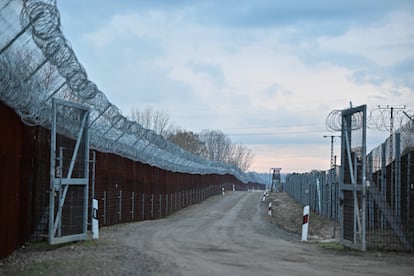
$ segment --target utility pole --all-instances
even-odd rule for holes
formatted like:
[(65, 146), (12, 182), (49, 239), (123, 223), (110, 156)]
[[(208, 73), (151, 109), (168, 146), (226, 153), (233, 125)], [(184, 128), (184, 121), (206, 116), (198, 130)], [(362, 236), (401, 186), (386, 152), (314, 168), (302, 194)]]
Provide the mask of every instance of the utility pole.
[(393, 146), (394, 140), (393, 142), (394, 118), (394, 110), (402, 110), (406, 108), (405, 104), (403, 107), (395, 107), (387, 105), (386, 107), (382, 107), (379, 105), (378, 104), (378, 109), (383, 110), (390, 110), (390, 147), (389, 151), (390, 157), (389, 155), (390, 161), (391, 163), (393, 159)]
[(402, 110), (406, 108), (406, 106), (400, 107), (395, 107), (387, 105), (386, 107), (382, 107), (378, 104), (378, 109), (386, 110), (389, 109), (390, 111), (390, 128), (389, 149), (389, 159), (391, 171), (390, 175), (391, 195), (391, 207), (393, 208), (396, 206), (397, 202), (395, 202), (399, 199), (394, 198), (394, 195), (396, 195), (398, 191), (397, 190), (397, 183), (395, 183), (395, 170), (393, 160), (394, 150), (393, 152), (394, 144), (394, 114), (394, 110)]
[(335, 137), (339, 137), (339, 138), (342, 136), (329, 135), (325, 135), (322, 137), (327, 138), (329, 138), (330, 136), (331, 140), (331, 151), (330, 155), (331, 153), (330, 160), (330, 167), (331, 169), (335, 166), (336, 160), (335, 162), (334, 151), (334, 141)]

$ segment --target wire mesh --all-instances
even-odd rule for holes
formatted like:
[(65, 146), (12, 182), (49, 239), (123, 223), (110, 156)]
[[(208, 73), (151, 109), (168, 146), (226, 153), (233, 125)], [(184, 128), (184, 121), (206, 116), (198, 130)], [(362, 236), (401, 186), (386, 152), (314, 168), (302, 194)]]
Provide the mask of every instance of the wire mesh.
[[(51, 124), (51, 101), (53, 97), (81, 103), (90, 108), (90, 136), (91, 147), (102, 152), (109, 152), (170, 171), (195, 174), (229, 174), (234, 175), (243, 182), (260, 182), (252, 175), (245, 174), (237, 167), (217, 162), (212, 162), (190, 153), (168, 141), (153, 131), (144, 128), (137, 123), (127, 119), (116, 106), (109, 102), (104, 93), (89, 79), (85, 70), (77, 58), (73, 50), (61, 31), (60, 16), (54, 0), (33, 0), (13, 1), (1, 0), (0, 5), (0, 21), (2, 26), (8, 26), (0, 30), (0, 71), (3, 75), (0, 79), (0, 99), (13, 108), (27, 125), (39, 125), (50, 128)], [(69, 137), (75, 137), (76, 133), (74, 126), (73, 117), (65, 115), (57, 127), (58, 132)]]
[[(346, 167), (345, 183), (353, 183), (348, 170), (353, 170), (357, 171), (355, 182), (360, 184), (363, 180), (361, 163), (362, 158), (366, 158), (366, 180), (367, 192), (365, 221), (366, 225), (366, 245), (367, 249), (408, 251), (413, 253), (414, 241), (414, 186), (413, 182), (414, 170), (414, 141), (413, 122), (409, 121), (399, 127), (393, 135), (393, 139), (388, 138), (382, 143), (365, 156), (362, 155), (361, 142), (360, 116), (351, 119), (350, 159), (355, 161), (351, 167), (347, 161), (341, 165)], [(287, 174), (284, 190), (304, 205), (310, 205), (314, 211), (329, 218), (338, 219), (338, 208), (341, 203), (338, 199), (339, 166), (328, 171), (321, 172), (299, 173)], [(345, 191), (343, 195), (343, 214), (344, 220), (343, 227), (344, 239), (360, 241), (358, 221), (354, 217), (354, 207), (359, 208), (363, 207), (360, 203), (362, 199), (360, 194), (355, 197), (353, 190)], [(319, 199), (315, 194), (317, 179), (322, 180), (326, 175), (326, 182), (322, 182), (321, 211), (318, 210)], [(331, 125), (339, 122), (331, 114)], [(394, 151), (390, 154), (391, 141)], [(340, 122), (337, 127), (343, 127)]]

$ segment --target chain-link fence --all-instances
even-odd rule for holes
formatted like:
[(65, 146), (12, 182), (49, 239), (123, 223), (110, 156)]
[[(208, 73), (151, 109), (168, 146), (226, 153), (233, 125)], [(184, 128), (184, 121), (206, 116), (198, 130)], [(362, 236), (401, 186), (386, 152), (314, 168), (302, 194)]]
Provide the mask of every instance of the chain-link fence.
[[(409, 122), (399, 129), (383, 143), (366, 155), (366, 205), (359, 205), (360, 209), (365, 207), (365, 218), (366, 228), (366, 248), (383, 250), (414, 251), (414, 138), (413, 123)], [(312, 210), (327, 218), (338, 220), (339, 196), (339, 166), (327, 171), (314, 171), (307, 173), (296, 173), (288, 174), (284, 186), (284, 190), (297, 200), (304, 205), (309, 205)], [(359, 162), (356, 162), (355, 169), (360, 170)], [(344, 227), (355, 224), (346, 221)], [(359, 171), (357, 175), (363, 175)], [(361, 209), (360, 214), (364, 213)]]

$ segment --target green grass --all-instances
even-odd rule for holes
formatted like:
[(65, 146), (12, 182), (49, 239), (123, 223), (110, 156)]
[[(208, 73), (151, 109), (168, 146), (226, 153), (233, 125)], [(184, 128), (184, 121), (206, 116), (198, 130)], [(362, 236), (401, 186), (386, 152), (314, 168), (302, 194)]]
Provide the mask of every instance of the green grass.
[(323, 249), (334, 250), (342, 251), (349, 250), (349, 249), (345, 247), (341, 244), (337, 242), (320, 242), (322, 243), (318, 243), (318, 246)]
[(47, 242), (45, 241), (41, 241), (43, 242), (35, 242), (26, 244), (26, 248), (27, 250), (40, 251), (47, 251), (54, 250), (65, 247), (71, 244), (72, 243), (66, 243), (51, 245)]
[(36, 262), (29, 265), (26, 268), (22, 273), (21, 275), (24, 276), (41, 275), (45, 275), (49, 273), (54, 267), (58, 267), (62, 265), (62, 263), (61, 262), (53, 261), (39, 261), (41, 262)]
[(72, 242), (50, 245), (47, 241), (29, 243), (25, 245), (26, 250), (33, 251), (51, 251), (55, 250), (69, 246), (82, 246), (86, 248), (94, 248), (98, 246), (98, 240), (88, 239), (88, 240)]

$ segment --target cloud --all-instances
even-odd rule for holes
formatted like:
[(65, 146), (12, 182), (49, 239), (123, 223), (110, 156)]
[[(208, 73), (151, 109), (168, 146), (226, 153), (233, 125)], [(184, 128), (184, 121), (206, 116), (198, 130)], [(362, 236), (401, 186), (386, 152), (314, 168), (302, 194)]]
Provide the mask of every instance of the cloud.
[[(234, 141), (248, 144), (258, 150), (256, 162), (282, 163), (293, 170), (296, 162), (298, 167), (328, 166), (329, 162), (320, 153), (327, 145), (322, 137), (325, 132), (325, 119), (330, 110), (348, 107), (351, 100), (354, 105), (403, 104), (413, 102), (414, 84), (413, 74), (414, 34), (410, 27), (414, 22), (412, 1), (347, 1), (343, 2), (321, 1), (181, 1), (104, 1), (96, 7), (89, 4), (76, 5), (77, 1), (59, 4), (68, 8), (62, 12), (69, 21), (63, 20), (76, 53), (89, 75), (107, 95), (109, 99), (127, 113), (133, 107), (150, 107), (167, 111), (175, 123), (188, 130), (217, 129), (229, 134)], [(83, 20), (75, 20), (74, 13)]]
[(224, 86), (226, 82), (225, 77), (223, 70), (221, 66), (216, 64), (200, 63), (191, 63), (188, 65), (192, 68), (192, 72), (196, 74), (203, 74), (208, 77), (209, 77), (211, 81), (217, 85), (218, 87), (222, 87)]

